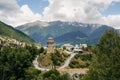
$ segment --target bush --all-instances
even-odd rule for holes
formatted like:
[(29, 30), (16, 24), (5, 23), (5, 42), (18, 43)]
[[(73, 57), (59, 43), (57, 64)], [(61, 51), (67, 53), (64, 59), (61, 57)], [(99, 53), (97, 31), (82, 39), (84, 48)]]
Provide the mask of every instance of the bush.
[[(0, 79), (9, 80), (21, 80), (19, 79), (23, 80), (27, 80), (27, 76), (25, 75), (29, 75), (29, 77), (35, 78), (35, 76), (31, 76), (33, 75), (34, 75), (38, 74), (36, 70), (30, 68), (30, 70), (28, 70), (30, 66), (31, 67), (32, 66), (32, 62), (35, 57), (38, 53), (37, 54), (37, 49), (34, 48), (36, 47), (32, 47), (29, 46), (25, 47), (11, 47), (13, 48), (9, 47), (3, 47), (1, 51), (0, 52)], [(30, 72), (31, 70), (34, 72)], [(33, 74), (31, 75), (30, 76), (30, 73)], [(26, 72), (29, 72), (29, 74), (28, 73)]]
[(59, 80), (71, 80), (70, 77), (70, 75), (66, 73), (66, 74), (61, 75)]
[(57, 49), (56, 52), (52, 54), (51, 53), (51, 58), (53, 62), (54, 65), (56, 66), (60, 66), (65, 60), (65, 56), (61, 54), (60, 53)]
[(49, 71), (48, 71), (43, 74), (43, 79), (56, 80), (59, 78), (60, 74), (57, 70), (53, 69)]
[(42, 46), (39, 50), (39, 53), (43, 53), (44, 52), (44, 48)]
[(71, 61), (69, 65), (69, 67), (74, 68), (88, 68), (90, 64), (92, 56), (91, 54), (86, 54), (80, 55), (82, 54), (76, 54), (72, 60)]
[(62, 75), (60, 75), (60, 74), (57, 70), (53, 69), (49, 71), (48, 71), (43, 74), (43, 80), (71, 80), (69, 75), (67, 73)]

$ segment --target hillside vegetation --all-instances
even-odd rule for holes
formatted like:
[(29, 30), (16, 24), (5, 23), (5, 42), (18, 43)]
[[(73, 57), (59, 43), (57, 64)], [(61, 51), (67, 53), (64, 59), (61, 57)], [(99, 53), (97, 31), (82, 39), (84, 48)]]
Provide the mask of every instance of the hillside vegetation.
[(49, 68), (62, 65), (68, 57), (69, 55), (69, 54), (63, 51), (57, 49), (55, 53), (48, 54), (45, 52), (41, 54), (40, 55), (38, 59), (39, 65), (39, 66), (47, 68)]
[(93, 52), (95, 53), (93, 57), (92, 56), (92, 61), (88, 72), (84, 77), (82, 80), (120, 80), (120, 34), (118, 33), (116, 32), (118, 31), (112, 30), (107, 30), (106, 32), (101, 38), (98, 45), (95, 46), (97, 47), (95, 47)]
[(39, 75), (41, 71), (38, 70), (34, 68), (32, 62), (35, 58), (40, 52), (39, 49), (38, 49), (34, 46), (29, 46), (21, 47), (19, 46), (15, 47), (5, 46), (1, 48), (0, 49), (0, 80), (37, 80), (37, 76)]
[(0, 21), (0, 35), (5, 36), (16, 39), (19, 41), (27, 42), (30, 43), (35, 41), (33, 40), (25, 34), (18, 30), (17, 30), (10, 26)]
[(88, 68), (91, 62), (92, 56), (92, 54), (76, 54), (72, 60), (71, 61), (69, 65), (70, 68)]

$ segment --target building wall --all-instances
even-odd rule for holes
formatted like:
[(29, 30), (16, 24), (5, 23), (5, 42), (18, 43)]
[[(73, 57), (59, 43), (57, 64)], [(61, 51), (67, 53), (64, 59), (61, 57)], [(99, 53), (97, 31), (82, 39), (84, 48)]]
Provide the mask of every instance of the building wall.
[(48, 38), (47, 42), (47, 46), (46, 51), (47, 49), (47, 53), (54, 53), (54, 39), (52, 38)]

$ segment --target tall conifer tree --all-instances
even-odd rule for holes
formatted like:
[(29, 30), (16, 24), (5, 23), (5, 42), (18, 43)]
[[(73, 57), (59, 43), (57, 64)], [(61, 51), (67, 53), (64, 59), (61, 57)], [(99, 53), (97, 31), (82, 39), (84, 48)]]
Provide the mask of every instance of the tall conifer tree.
[(95, 53), (91, 64), (90, 69), (86, 76), (85, 76), (83, 80), (120, 80), (120, 35), (114, 30), (107, 30), (106, 32), (101, 38), (97, 46), (95, 47), (94, 52)]

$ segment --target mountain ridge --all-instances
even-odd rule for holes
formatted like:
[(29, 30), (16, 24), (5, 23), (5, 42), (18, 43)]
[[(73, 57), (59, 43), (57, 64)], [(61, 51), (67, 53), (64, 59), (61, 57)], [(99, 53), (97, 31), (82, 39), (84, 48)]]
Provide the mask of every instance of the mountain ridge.
[[(81, 34), (87, 39), (81, 40), (82, 37), (78, 37), (80, 38), (80, 40), (75, 38), (79, 38), (76, 36), (77, 37), (71, 36), (69, 36), (71, 38), (75, 37), (74, 38), (76, 39), (70, 41), (69, 43), (73, 43), (74, 44), (78, 43), (82, 43), (95, 44), (98, 42), (99, 37), (105, 32), (105, 30), (113, 28), (111, 27), (106, 25), (96, 24), (89, 24), (74, 22), (64, 22), (58, 21), (54, 21), (52, 22), (44, 22), (48, 24), (48, 25), (44, 27), (45, 26), (39, 25), (35, 25), (35, 24), (31, 26), (29, 24), (29, 27), (26, 27), (26, 24), (21, 26), (16, 27), (16, 29), (17, 29), (25, 33), (31, 37), (33, 39), (38, 42), (40, 42), (44, 45), (47, 43), (45, 43), (48, 37), (53, 37), (55, 40), (57, 45), (58, 44), (63, 44), (65, 42), (64, 39), (65, 37), (69, 38), (68, 37), (68, 35), (74, 34), (76, 32), (80, 32), (76, 34), (80, 35)], [(60, 43), (58, 42), (60, 42), (59, 39), (61, 36), (61, 39), (64, 38), (62, 39), (64, 40), (60, 40), (64, 42)], [(97, 33), (97, 35), (93, 35), (95, 34)], [(74, 40), (78, 40), (77, 42)], [(93, 42), (91, 41), (92, 39), (93, 41)], [(94, 42), (95, 39), (95, 43)]]
[(22, 32), (16, 29), (11, 26), (4, 23), (0, 21), (0, 35), (12, 38), (16, 39), (20, 41), (26, 42), (30, 43), (35, 41), (28, 36)]

